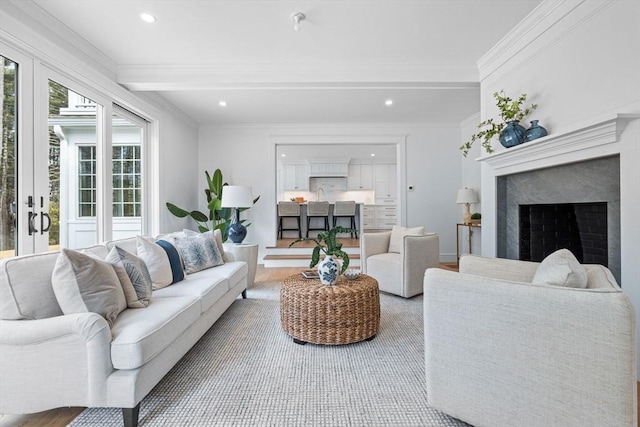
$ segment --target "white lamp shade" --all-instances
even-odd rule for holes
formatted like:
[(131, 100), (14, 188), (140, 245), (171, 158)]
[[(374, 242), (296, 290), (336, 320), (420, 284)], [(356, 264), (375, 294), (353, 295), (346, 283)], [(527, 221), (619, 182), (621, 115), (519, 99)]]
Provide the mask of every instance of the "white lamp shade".
[(477, 198), (474, 190), (472, 189), (465, 188), (463, 189), (459, 189), (457, 195), (456, 203), (460, 204), (473, 203), (477, 203)]
[(222, 193), (222, 207), (239, 208), (247, 208), (253, 206), (253, 199), (251, 187), (245, 186), (224, 186)]

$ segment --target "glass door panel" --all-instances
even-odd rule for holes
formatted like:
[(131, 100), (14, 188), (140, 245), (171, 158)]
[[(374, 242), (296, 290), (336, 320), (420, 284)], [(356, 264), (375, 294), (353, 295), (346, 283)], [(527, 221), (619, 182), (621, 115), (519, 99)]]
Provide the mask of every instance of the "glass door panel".
[(142, 153), (145, 123), (136, 117), (130, 117), (125, 110), (112, 115), (112, 187), (113, 195), (112, 218), (112, 231), (114, 239), (123, 238), (143, 234), (142, 220), (143, 212), (143, 176)]
[(40, 233), (48, 232), (49, 250), (56, 250), (61, 247), (70, 248), (79, 248), (96, 244), (98, 240), (96, 213), (97, 209), (97, 178), (96, 163), (97, 159), (96, 102), (50, 79), (48, 85), (49, 102), (48, 115), (49, 136), (48, 141), (48, 214), (44, 212), (40, 218)]
[(0, 164), (0, 258), (16, 255), (17, 243), (17, 202), (17, 181), (16, 171), (17, 149), (17, 88), (18, 64), (0, 55), (2, 66), (2, 74), (0, 78), (0, 110), (2, 114), (1, 131)]

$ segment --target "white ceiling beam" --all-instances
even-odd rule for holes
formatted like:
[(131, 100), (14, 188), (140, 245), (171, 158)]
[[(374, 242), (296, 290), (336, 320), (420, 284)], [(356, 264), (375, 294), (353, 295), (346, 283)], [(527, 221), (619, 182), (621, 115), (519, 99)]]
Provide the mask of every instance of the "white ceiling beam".
[(333, 66), (329, 67), (295, 64), (249, 64), (173, 65), (119, 65), (117, 81), (131, 90), (144, 91), (188, 90), (241, 89), (273, 89), (344, 88), (369, 89), (373, 88), (420, 89), (449, 89), (477, 87), (479, 83), (477, 65), (465, 65), (457, 64), (367, 64), (360, 66), (339, 67)]

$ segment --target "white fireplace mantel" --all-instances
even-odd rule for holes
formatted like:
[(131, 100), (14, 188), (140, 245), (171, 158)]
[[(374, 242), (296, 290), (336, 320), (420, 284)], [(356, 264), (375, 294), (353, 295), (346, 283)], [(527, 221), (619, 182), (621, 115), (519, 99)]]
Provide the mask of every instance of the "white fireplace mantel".
[(640, 118), (640, 115), (632, 114), (615, 114), (602, 116), (590, 122), (566, 131), (554, 134), (479, 158), (477, 161), (484, 162), (492, 168), (494, 176), (500, 176), (597, 158), (617, 154), (621, 151), (616, 145), (620, 136), (628, 122)]

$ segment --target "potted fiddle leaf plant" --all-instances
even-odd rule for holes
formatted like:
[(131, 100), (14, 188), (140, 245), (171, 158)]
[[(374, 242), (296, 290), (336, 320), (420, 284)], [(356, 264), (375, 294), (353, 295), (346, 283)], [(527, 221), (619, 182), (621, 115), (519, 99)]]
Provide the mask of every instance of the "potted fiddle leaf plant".
[[(322, 284), (329, 285), (333, 285), (337, 282), (339, 274), (343, 273), (347, 270), (349, 263), (349, 256), (342, 248), (343, 244), (337, 240), (336, 234), (341, 233), (354, 233), (356, 230), (340, 226), (336, 226), (330, 230), (321, 232), (314, 238), (305, 238), (297, 239), (288, 246), (290, 247), (299, 242), (306, 241), (314, 241), (316, 245), (313, 250), (310, 265), (310, 269), (318, 264), (318, 272)], [(342, 266), (339, 272), (339, 266), (334, 257), (342, 260)], [(320, 263), (320, 254), (322, 251), (325, 255), (324, 259)]]
[(477, 127), (481, 130), (471, 136), (471, 139), (459, 147), (465, 157), (466, 157), (475, 141), (480, 140), (482, 146), (488, 154), (494, 151), (491, 142), (494, 137), (498, 136), (501, 144), (507, 148), (523, 143), (525, 140), (526, 129), (519, 124), (521, 120), (532, 112), (537, 108), (537, 104), (525, 105), (528, 95), (525, 93), (520, 95), (518, 99), (513, 99), (507, 96), (503, 90), (493, 93), (498, 109), (503, 122), (497, 122), (492, 118), (482, 121)]
[[(233, 208), (222, 208), (222, 195), (224, 188), (228, 183), (224, 182), (221, 170), (217, 168), (212, 175), (205, 171), (207, 186), (204, 190), (207, 201), (208, 215), (200, 211), (196, 210), (190, 211), (179, 207), (169, 202), (166, 203), (167, 209), (175, 216), (179, 218), (190, 217), (196, 222), (198, 230), (202, 233), (208, 231), (218, 229), (221, 231), (223, 241), (228, 240), (228, 235), (229, 227), (233, 221)], [(254, 205), (259, 200), (260, 195), (253, 200)], [(241, 212), (249, 208), (240, 208)], [(244, 224), (247, 227), (251, 224)]]

